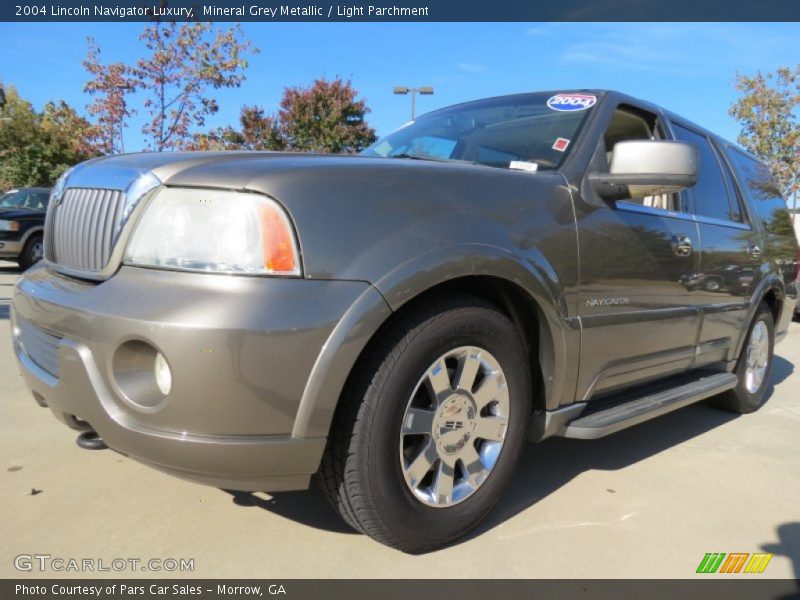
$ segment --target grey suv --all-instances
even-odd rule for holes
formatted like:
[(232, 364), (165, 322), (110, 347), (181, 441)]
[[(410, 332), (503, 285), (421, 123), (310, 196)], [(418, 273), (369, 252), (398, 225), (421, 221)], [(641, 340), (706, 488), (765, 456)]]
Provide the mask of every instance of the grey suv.
[(427, 552), (463, 535), (488, 513), (512, 478), (537, 475), (514, 471), (524, 443), (554, 436), (595, 439), (705, 398), (730, 411), (745, 413), (759, 409), (767, 396), (774, 343), (785, 337), (797, 295), (798, 251), (787, 209), (762, 162), (680, 116), (617, 92), (571, 91), (515, 95), (471, 102), (432, 112), (381, 140), (357, 157), (282, 153), (190, 153), (113, 156), (80, 164), (54, 187), (45, 226), (45, 260), (21, 276), (14, 291), (12, 324), (15, 353), (35, 400), (81, 434), (80, 445), (108, 447), (173, 475), (228, 489), (274, 491), (305, 489), (314, 475), (336, 510), (355, 529), (406, 552)]

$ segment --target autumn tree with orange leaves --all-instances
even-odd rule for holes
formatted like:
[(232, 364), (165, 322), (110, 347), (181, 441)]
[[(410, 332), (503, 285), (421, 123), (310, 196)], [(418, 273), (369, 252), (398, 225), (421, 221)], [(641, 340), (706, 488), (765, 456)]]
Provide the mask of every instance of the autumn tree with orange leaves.
[(359, 97), (351, 82), (337, 78), (330, 80), (319, 78), (307, 87), (286, 87), (276, 115), (268, 115), (263, 108), (256, 106), (245, 106), (240, 113), (240, 128), (224, 127), (196, 136), (189, 148), (205, 150), (286, 150), (307, 152), (352, 154), (361, 150), (375, 141), (375, 131), (366, 122), (366, 115), (370, 112), (365, 100)]
[(134, 91), (134, 81), (129, 67), (121, 62), (103, 64), (100, 50), (92, 38), (88, 38), (89, 50), (83, 65), (92, 78), (84, 85), (84, 91), (94, 98), (88, 107), (89, 116), (94, 117), (101, 141), (103, 154), (121, 153), (125, 151), (123, 135), (128, 119), (136, 112), (128, 106), (128, 95)]
[(226, 29), (215, 29), (211, 23), (156, 22), (147, 26), (139, 38), (143, 46), (143, 55), (131, 65), (121, 62), (103, 64), (99, 48), (90, 40), (89, 51), (84, 64), (91, 78), (84, 89), (96, 98), (89, 108), (102, 132), (107, 153), (123, 151), (122, 132), (133, 112), (128, 105), (129, 94), (142, 95), (146, 120), (142, 127), (148, 149), (158, 151), (184, 148), (192, 139), (195, 129), (204, 127), (207, 118), (220, 110), (213, 91), (225, 88), (239, 87), (245, 77), (244, 72), (248, 65), (247, 57), (257, 52), (250, 41), (246, 40), (238, 24)]
[(0, 124), (0, 192), (12, 187), (52, 185), (59, 175), (74, 164), (100, 154), (102, 150), (98, 140), (98, 130), (65, 101), (51, 101), (46, 103), (42, 111), (36, 110), (31, 103), (21, 97), (14, 86), (7, 86), (5, 90), (7, 104), (0, 116), (4, 120)]
[(784, 195), (795, 198), (795, 206), (800, 188), (800, 63), (793, 68), (783, 67), (772, 73), (763, 74), (759, 71), (754, 75), (737, 74), (735, 86), (740, 96), (730, 109), (730, 114), (743, 126), (737, 142), (768, 164)]

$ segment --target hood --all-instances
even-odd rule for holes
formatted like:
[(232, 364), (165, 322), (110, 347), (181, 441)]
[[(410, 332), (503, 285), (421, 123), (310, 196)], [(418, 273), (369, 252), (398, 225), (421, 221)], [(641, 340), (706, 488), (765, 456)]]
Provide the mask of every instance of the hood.
[(45, 216), (45, 211), (38, 211), (14, 208), (0, 208), (0, 219), (7, 220), (39, 219), (43, 219)]
[[(551, 171), (533, 173), (458, 163), (353, 156), (258, 152), (221, 152), (217, 153), (149, 153), (102, 158), (79, 165), (69, 175), (66, 187), (96, 187), (126, 191), (127, 202), (135, 204), (146, 190), (158, 185), (245, 190), (266, 194), (280, 203), (287, 211), (297, 231), (306, 277), (318, 279), (343, 279), (378, 282), (387, 263), (401, 264), (417, 255), (452, 245), (477, 242), (502, 247), (510, 245), (535, 245), (540, 220), (545, 232), (563, 226), (574, 235), (569, 191), (561, 174)], [(540, 205), (546, 218), (530, 212), (531, 201)]]
[(154, 184), (235, 189), (245, 189), (270, 193), (270, 182), (276, 179), (313, 171), (321, 176), (344, 172), (370, 172), (374, 169), (378, 171), (445, 171), (471, 169), (485, 170), (487, 167), (453, 163), (341, 155), (282, 152), (231, 152), (174, 152), (126, 154), (96, 159), (77, 165), (69, 175), (68, 187), (101, 187), (124, 190), (129, 188), (134, 181), (145, 178), (155, 178)]

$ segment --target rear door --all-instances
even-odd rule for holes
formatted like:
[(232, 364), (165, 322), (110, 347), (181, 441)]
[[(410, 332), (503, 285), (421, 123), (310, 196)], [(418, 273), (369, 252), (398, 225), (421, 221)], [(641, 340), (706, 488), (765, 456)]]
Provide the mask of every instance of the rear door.
[(739, 190), (731, 173), (727, 159), (709, 136), (687, 124), (673, 121), (671, 125), (676, 139), (694, 144), (700, 153), (700, 170), (697, 184), (687, 191), (691, 210), (698, 225), (700, 246), (698, 250), (699, 262), (698, 269), (690, 283), (697, 304), (701, 311), (702, 319), (694, 367), (722, 360), (730, 360), (738, 334), (743, 329), (756, 269), (760, 263), (763, 251), (759, 233), (752, 225)]

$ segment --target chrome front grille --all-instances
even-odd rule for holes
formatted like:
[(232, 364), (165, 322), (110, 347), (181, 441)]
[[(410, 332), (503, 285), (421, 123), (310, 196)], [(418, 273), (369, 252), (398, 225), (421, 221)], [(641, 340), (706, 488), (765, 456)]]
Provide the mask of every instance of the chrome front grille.
[(125, 205), (125, 193), (118, 190), (87, 188), (69, 188), (64, 193), (60, 203), (49, 208), (45, 226), (45, 252), (48, 260), (58, 265), (91, 272), (99, 272), (106, 266), (110, 259), (119, 230)]
[(17, 325), (19, 332), (19, 339), (25, 351), (32, 361), (48, 373), (55, 377), (59, 376), (58, 355), (58, 348), (62, 337), (40, 328), (22, 317), (17, 317)]

